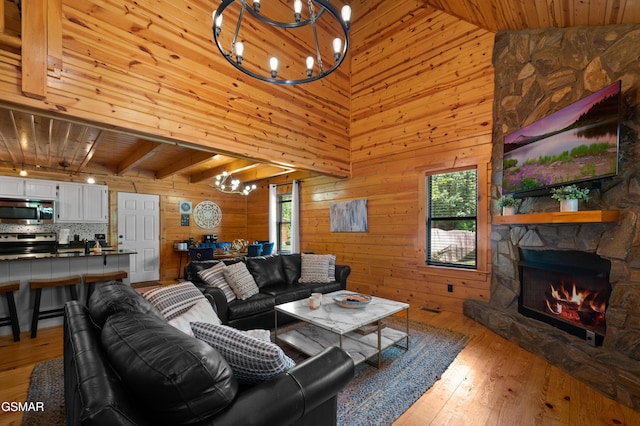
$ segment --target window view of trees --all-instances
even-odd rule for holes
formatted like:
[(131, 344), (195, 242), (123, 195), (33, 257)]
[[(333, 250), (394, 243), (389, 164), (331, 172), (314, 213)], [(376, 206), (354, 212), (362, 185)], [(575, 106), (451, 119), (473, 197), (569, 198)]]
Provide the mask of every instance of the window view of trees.
[(283, 194), (278, 197), (278, 244), (277, 242), (279, 253), (291, 253), (291, 218), (292, 198), (291, 194)]
[(452, 266), (468, 268), (477, 268), (477, 239), (476, 235), (477, 225), (477, 170), (471, 170), (461, 171), (432, 175), (427, 177), (427, 233), (426, 237), (427, 255), (426, 263), (431, 265)]

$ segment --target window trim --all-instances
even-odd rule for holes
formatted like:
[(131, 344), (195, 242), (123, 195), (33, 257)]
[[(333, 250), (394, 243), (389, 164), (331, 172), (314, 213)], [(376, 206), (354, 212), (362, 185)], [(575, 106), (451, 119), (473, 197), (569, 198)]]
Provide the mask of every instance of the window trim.
[[(418, 227), (418, 238), (416, 238), (416, 262), (420, 270), (430, 271), (441, 276), (458, 277), (482, 280), (491, 273), (491, 261), (490, 257), (491, 243), (489, 237), (491, 230), (491, 216), (489, 211), (490, 189), (491, 183), (489, 179), (491, 167), (489, 162), (477, 163), (469, 162), (458, 167), (442, 168), (424, 170), (418, 174), (418, 196), (419, 202)], [(477, 265), (474, 269), (437, 265), (428, 265), (426, 261), (427, 245), (426, 238), (427, 224), (427, 191), (426, 178), (430, 175), (468, 170), (477, 169), (478, 190), (477, 219)], [(470, 278), (470, 275), (478, 277)]]

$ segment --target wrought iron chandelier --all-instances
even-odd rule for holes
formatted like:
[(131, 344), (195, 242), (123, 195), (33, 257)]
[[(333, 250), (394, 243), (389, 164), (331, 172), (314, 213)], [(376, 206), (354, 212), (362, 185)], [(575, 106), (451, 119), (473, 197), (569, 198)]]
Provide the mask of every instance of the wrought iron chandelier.
[(221, 174), (216, 176), (215, 185), (211, 186), (221, 192), (231, 194), (238, 194), (247, 195), (258, 187), (255, 184), (247, 185), (240, 191), (240, 180), (236, 179), (233, 179), (232, 175), (225, 171)]
[[(227, 61), (244, 73), (262, 81), (283, 85), (294, 85), (316, 81), (335, 71), (344, 60), (348, 50), (351, 9), (348, 5), (343, 6), (340, 15), (328, 0), (307, 0), (307, 9), (303, 11), (303, 0), (294, 0), (293, 10), (282, 1), (269, 1), (269, 8), (266, 16), (261, 10), (260, 0), (253, 0), (251, 7), (246, 0), (222, 0), (220, 7), (213, 11), (213, 36), (218, 48)], [(288, 74), (283, 76), (278, 72), (279, 60), (277, 55), (294, 60), (295, 63), (284, 62), (284, 66)], [(298, 51), (308, 51), (307, 56), (293, 59)], [(329, 66), (324, 62), (329, 56), (334, 62)], [(243, 19), (248, 11), (249, 18), (243, 26)], [(235, 22), (235, 29), (226, 23), (229, 21)], [(268, 51), (277, 48), (282, 50), (278, 53)], [(287, 40), (282, 46), (280, 40)], [(223, 45), (229, 46), (227, 51)]]

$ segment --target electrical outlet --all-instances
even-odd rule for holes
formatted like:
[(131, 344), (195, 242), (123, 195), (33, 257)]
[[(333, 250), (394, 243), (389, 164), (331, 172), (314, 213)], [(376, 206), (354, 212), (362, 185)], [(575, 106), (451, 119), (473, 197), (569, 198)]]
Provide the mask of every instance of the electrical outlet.
[(447, 291), (451, 293), (452, 291), (453, 293), (453, 284), (448, 284), (447, 289)]
[(595, 338), (595, 334), (594, 332), (590, 330), (586, 330), (586, 341), (590, 346), (594, 346), (595, 348), (596, 343)]

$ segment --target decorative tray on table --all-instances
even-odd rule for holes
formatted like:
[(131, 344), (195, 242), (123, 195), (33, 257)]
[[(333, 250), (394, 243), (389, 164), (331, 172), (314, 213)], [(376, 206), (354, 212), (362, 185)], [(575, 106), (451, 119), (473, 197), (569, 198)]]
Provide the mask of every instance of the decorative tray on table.
[(362, 308), (368, 305), (371, 301), (371, 296), (357, 293), (344, 293), (333, 296), (334, 302), (339, 306), (345, 308)]

